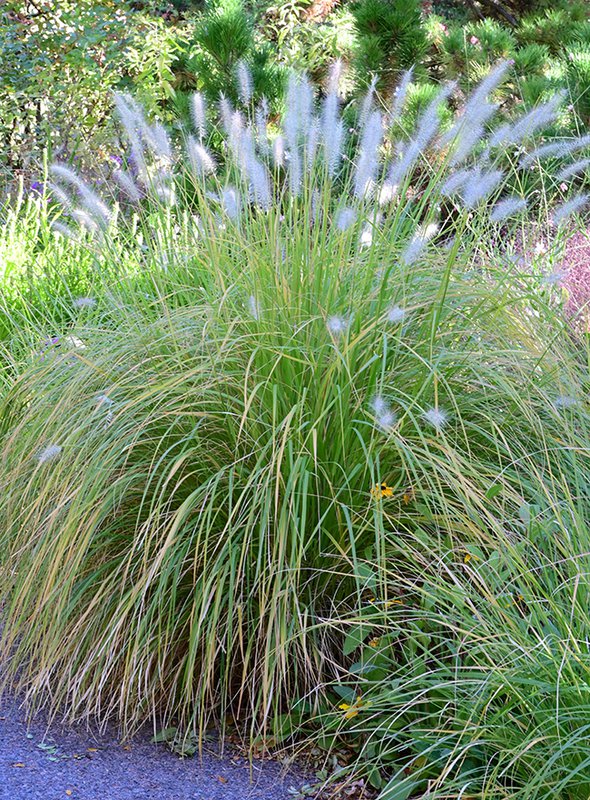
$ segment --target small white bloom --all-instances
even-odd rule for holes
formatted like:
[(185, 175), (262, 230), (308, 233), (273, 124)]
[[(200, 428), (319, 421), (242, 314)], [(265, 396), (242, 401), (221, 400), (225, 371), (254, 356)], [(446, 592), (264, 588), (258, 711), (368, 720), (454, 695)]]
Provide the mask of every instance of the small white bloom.
[(100, 407), (104, 406), (106, 410), (105, 428), (111, 424), (113, 420), (114, 415), (113, 410), (114, 401), (106, 394), (102, 394), (97, 396), (96, 400), (96, 404)]
[(73, 304), (76, 308), (80, 309), (87, 308), (94, 308), (96, 305), (96, 299), (89, 297), (79, 297), (73, 300)]
[(389, 410), (389, 404), (380, 396), (376, 396), (373, 400), (371, 404), (375, 416), (379, 416), (385, 413)]
[(533, 251), (535, 256), (538, 256), (546, 254), (548, 250), (547, 246), (542, 240), (536, 241)]
[(371, 225), (366, 225), (361, 233), (360, 240), (360, 247), (367, 247), (371, 246), (373, 239), (373, 229)]
[(385, 431), (387, 431), (395, 425), (397, 421), (397, 416), (393, 411), (389, 410), (377, 418), (377, 423), (379, 427)]
[(386, 400), (380, 396), (376, 396), (373, 400), (371, 404), (377, 426), (383, 431), (387, 431), (393, 427), (397, 420), (397, 416), (391, 409)]
[(330, 332), (335, 335), (339, 335), (345, 333), (350, 325), (350, 321), (342, 317), (336, 316), (330, 316), (327, 320), (327, 327)]
[(560, 395), (555, 399), (554, 404), (556, 408), (569, 408), (577, 406), (579, 404), (577, 399), (571, 396)]
[(55, 460), (60, 456), (62, 451), (62, 447), (56, 444), (51, 444), (46, 447), (37, 453), (36, 457), (39, 464), (43, 464)]
[(84, 342), (77, 337), (73, 335), (69, 335), (64, 338), (64, 342), (68, 347), (76, 349), (86, 349)]
[(432, 407), (423, 414), (423, 418), (431, 425), (439, 431), (448, 421), (448, 414), (442, 409), (436, 407)]
[(397, 305), (388, 310), (387, 317), (389, 323), (396, 324), (402, 323), (405, 318), (406, 312), (404, 309)]

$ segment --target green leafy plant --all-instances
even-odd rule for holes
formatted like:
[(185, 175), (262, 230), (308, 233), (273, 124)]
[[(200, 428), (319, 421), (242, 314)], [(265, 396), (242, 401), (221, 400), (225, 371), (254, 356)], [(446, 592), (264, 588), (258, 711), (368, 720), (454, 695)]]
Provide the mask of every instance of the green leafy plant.
[[(516, 32), (517, 36), (522, 43), (527, 44), (535, 43), (545, 45), (553, 55), (559, 55), (562, 51), (563, 45), (571, 41), (574, 35), (576, 17), (574, 13), (575, 5), (567, 8), (559, 8), (548, 10), (541, 14), (532, 14), (523, 18)], [(582, 8), (578, 7), (582, 14), (576, 19), (581, 22), (587, 16), (587, 12)]]
[(253, 18), (246, 8), (242, 0), (211, 0), (202, 14), (196, 19), (186, 55), (178, 63), (176, 69), (194, 76), (193, 88), (198, 88), (210, 99), (217, 100), (224, 94), (234, 101), (238, 99), (238, 88), (236, 82), (236, 73), (239, 63), (247, 64), (251, 73), (252, 86), (251, 90), (255, 98), (265, 97), (274, 103), (281, 98), (284, 82), (284, 74), (273, 55), (269, 44), (257, 40)]
[[(474, 795), (495, 796), (508, 792), (515, 798), (585, 798), (590, 784), (590, 761), (585, 744), (588, 729), (586, 576), (588, 568), (585, 498), (569, 495), (588, 466), (586, 456), (566, 455), (564, 463), (545, 464), (544, 486), (536, 482), (536, 466), (522, 471), (523, 489), (533, 501), (507, 514), (505, 537), (458, 547), (434, 545), (426, 519), (422, 534), (403, 535), (404, 525), (395, 519), (396, 534), (389, 537), (390, 557), (397, 567), (391, 571), (387, 597), (366, 601), (380, 581), (371, 560), (365, 567), (366, 598), (358, 617), (348, 619), (347, 631), (359, 630), (348, 680), (341, 687), (355, 699), (344, 703), (325, 727), (357, 738), (366, 772), (384, 798), (412, 796), (427, 788), (435, 799), (467, 788)], [(588, 417), (585, 407), (554, 408), (544, 415), (543, 436), (552, 437), (552, 416), (564, 414), (587, 435)], [(574, 477), (565, 490), (561, 475)], [(418, 490), (414, 515), (421, 516)], [(504, 493), (496, 484), (488, 492)]]
[(357, 38), (356, 52), (354, 58), (357, 80), (361, 86), (368, 84), (373, 74), (377, 75), (382, 89), (391, 89), (399, 79), (401, 73), (420, 62), (426, 51), (427, 41), (421, 18), (420, 3), (416, 0), (360, 0), (351, 6)]
[(324, 19), (319, 21), (310, 16), (310, 3), (299, 0), (291, 0), (291, 2), (269, 5), (265, 10), (260, 23), (261, 34), (272, 43), (281, 62), (299, 71), (306, 71), (314, 81), (319, 83), (323, 82), (333, 61), (338, 58), (350, 58), (354, 44), (353, 20), (350, 11), (340, 5)]
[(570, 84), (570, 91), (575, 107), (576, 111), (583, 126), (588, 126), (590, 123), (590, 44), (574, 46), (568, 51), (566, 60), (567, 68), (567, 73)]
[(533, 75), (542, 75), (550, 59), (550, 52), (547, 46), (534, 43), (516, 49), (513, 54), (515, 72), (520, 75), (528, 76)]
[(0, 86), (0, 143), (2, 148), (0, 181), (14, 188), (15, 178), (23, 175), (27, 181), (37, 181), (43, 170), (43, 150), (48, 151), (49, 159), (76, 160), (85, 165), (108, 162), (112, 149), (112, 90), (134, 84), (143, 104), (152, 112), (165, 117), (165, 106), (174, 93), (173, 78), (170, 67), (182, 39), (177, 27), (167, 27), (162, 20), (135, 10), (127, 3), (87, 0), (43, 0), (34, 4), (21, 0), (7, 0), (0, 10), (0, 67), (2, 75)]

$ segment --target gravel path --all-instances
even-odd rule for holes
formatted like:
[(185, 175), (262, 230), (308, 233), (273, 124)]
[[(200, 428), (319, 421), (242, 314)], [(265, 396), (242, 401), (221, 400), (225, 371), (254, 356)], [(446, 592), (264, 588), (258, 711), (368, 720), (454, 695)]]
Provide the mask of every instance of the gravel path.
[(170, 752), (166, 746), (150, 743), (151, 733), (140, 734), (130, 745), (122, 745), (113, 733), (95, 736), (83, 730), (52, 725), (48, 731), (44, 720), (37, 719), (28, 727), (22, 713), (14, 701), (2, 700), (0, 705), (0, 800), (186, 800), (292, 800), (297, 790), (306, 782), (303, 773), (292, 770), (286, 774), (281, 764), (272, 761), (254, 762), (251, 773), (249, 762), (238, 755), (217, 756), (212, 748), (199, 757), (182, 759)]

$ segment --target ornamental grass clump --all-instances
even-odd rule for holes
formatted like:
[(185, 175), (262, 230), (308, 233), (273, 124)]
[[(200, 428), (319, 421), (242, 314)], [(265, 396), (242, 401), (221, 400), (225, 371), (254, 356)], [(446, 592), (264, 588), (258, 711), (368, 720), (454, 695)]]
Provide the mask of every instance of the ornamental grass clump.
[[(323, 736), (356, 743), (363, 769), (384, 800), (402, 797), (459, 797), (509, 797), (521, 800), (560, 798), (579, 800), (588, 796), (590, 781), (588, 678), (590, 669), (588, 598), (588, 494), (564, 476), (578, 475), (578, 480), (588, 481), (588, 450), (579, 447), (562, 454), (559, 473), (547, 463), (543, 489), (529, 469), (521, 469), (524, 493), (535, 502), (523, 504), (516, 514), (506, 513), (504, 536), (486, 542), (473, 538), (469, 544), (449, 538), (444, 546), (435, 547), (427, 531), (405, 525), (388, 534), (384, 546), (389, 554), (387, 599), (374, 595), (383, 578), (373, 561), (364, 565), (364, 591), (354, 613), (346, 619), (344, 644), (351, 657), (349, 673), (336, 688), (341, 701), (322, 722)], [(575, 404), (567, 414), (580, 432), (579, 440), (588, 435), (588, 416)], [(402, 558), (406, 566), (401, 572), (397, 566)]]
[[(565, 325), (532, 277), (474, 256), (487, 232), (500, 229), (487, 215), (503, 198), (502, 147), (527, 144), (538, 124), (529, 114), (494, 135), (490, 107), (473, 119), (460, 115), (452, 134), (441, 135), (439, 108), (453, 92), (444, 86), (406, 142), (390, 141), (393, 120), (365, 103), (357, 150), (342, 123), (336, 71), (321, 105), (304, 77), (292, 77), (282, 129), (271, 134), (261, 108), (249, 115), (221, 102), (225, 148), (211, 154), (204, 120), (199, 116), (198, 139), (187, 137), (187, 158), (161, 127), (149, 125), (131, 97), (118, 97), (118, 110), (130, 142), (128, 165), (118, 177), (117, 203), (92, 191), (63, 165), (51, 170), (72, 221), (54, 235), (95, 260), (95, 274), (83, 296), (97, 301), (76, 309), (61, 345), (42, 352), (42, 342), (57, 331), (38, 331), (40, 345), (24, 348), (1, 406), (0, 593), (3, 603), (2, 651), (8, 660), (4, 680), (16, 680), (32, 703), (78, 718), (116, 719), (127, 733), (149, 718), (196, 733), (231, 716), (252, 735), (279, 731), (296, 704), (310, 716), (323, 706), (326, 686), (345, 675), (350, 665), (333, 618), (359, 602), (364, 562), (371, 559), (383, 576), (373, 590), (387, 598), (388, 537), (427, 536), (435, 546), (503, 542), (506, 520), (543, 488), (549, 468), (568, 485), (582, 475), (558, 465), (558, 449), (587, 447), (586, 413), (573, 343), (562, 335)], [(555, 406), (560, 396), (579, 397), (581, 425)], [(442, 188), (458, 170), (462, 174), (443, 201), (454, 213), (441, 219)], [(500, 64), (486, 81), (484, 95), (500, 83), (506, 68)], [(400, 551), (395, 567), (403, 574), (409, 559)], [(536, 111), (543, 124), (557, 103)], [(437, 153), (431, 170), (425, 153)]]

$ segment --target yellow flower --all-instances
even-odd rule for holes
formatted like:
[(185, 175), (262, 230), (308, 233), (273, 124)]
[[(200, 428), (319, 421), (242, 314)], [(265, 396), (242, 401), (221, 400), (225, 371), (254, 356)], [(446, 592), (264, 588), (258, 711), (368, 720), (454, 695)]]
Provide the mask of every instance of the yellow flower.
[(404, 505), (409, 505), (415, 498), (415, 492), (413, 488), (409, 488), (404, 494), (402, 498), (402, 501)]
[(352, 718), (358, 714), (358, 709), (346, 703), (339, 704), (339, 709), (346, 711), (344, 718), (348, 719)]
[(387, 608), (393, 605), (403, 605), (402, 601), (398, 599), (394, 599), (386, 601), (377, 601), (375, 597), (372, 597), (367, 601), (373, 604), (378, 603), (381, 607)]
[(338, 708), (343, 711), (345, 711), (344, 718), (347, 719), (351, 719), (358, 715), (361, 707), (365, 704), (362, 699), (362, 695), (358, 695), (355, 702), (352, 705), (345, 702), (339, 705)]
[(371, 494), (377, 499), (381, 499), (385, 497), (393, 497), (393, 489), (385, 483), (380, 483), (375, 485), (371, 491)]
[(368, 645), (373, 648), (377, 648), (378, 647), (380, 643), (380, 637), (376, 637), (369, 640)]

